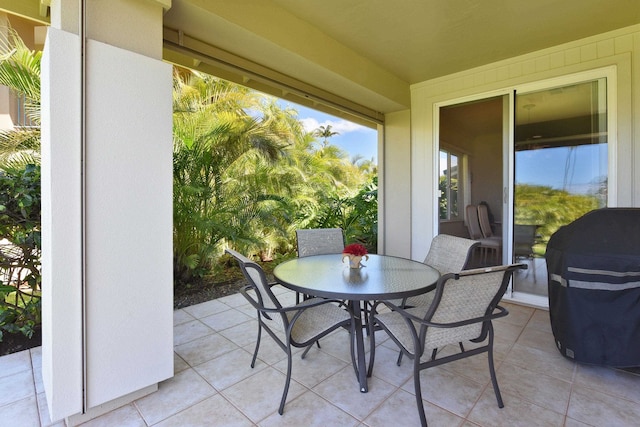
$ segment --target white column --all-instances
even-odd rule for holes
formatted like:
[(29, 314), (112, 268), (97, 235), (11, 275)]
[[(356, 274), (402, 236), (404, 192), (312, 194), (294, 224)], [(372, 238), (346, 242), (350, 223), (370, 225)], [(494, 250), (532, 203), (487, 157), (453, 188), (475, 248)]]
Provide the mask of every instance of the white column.
[[(173, 376), (172, 293), (172, 151), (171, 66), (161, 60), (162, 44), (162, 9), (166, 2), (143, 0), (84, 1), (84, 9), (62, 0), (51, 5), (52, 27), (49, 31), (43, 64), (43, 374), (48, 405), (53, 420), (64, 418), (71, 424), (79, 423), (154, 390), (158, 382)], [(81, 42), (83, 21), (86, 29), (84, 51)]]

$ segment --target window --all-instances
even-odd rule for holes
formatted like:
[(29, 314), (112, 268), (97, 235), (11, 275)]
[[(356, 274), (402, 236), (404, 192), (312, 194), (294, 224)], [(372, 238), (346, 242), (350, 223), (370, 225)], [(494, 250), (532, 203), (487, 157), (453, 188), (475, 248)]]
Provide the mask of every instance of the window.
[(460, 218), (459, 213), (459, 208), (462, 204), (461, 202), (463, 194), (463, 181), (461, 176), (462, 170), (462, 165), (460, 161), (460, 156), (451, 152), (441, 149), (439, 163), (439, 214), (440, 220), (455, 220)]

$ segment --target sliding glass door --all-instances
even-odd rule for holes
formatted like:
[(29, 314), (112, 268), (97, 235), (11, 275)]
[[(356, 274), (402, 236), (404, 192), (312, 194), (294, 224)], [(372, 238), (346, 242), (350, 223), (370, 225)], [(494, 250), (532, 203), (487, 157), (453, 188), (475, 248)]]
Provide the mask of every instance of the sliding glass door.
[[(489, 209), (493, 234), (502, 238), (502, 250), (490, 263), (526, 262), (529, 268), (516, 274), (506, 297), (513, 300), (540, 306), (547, 306), (547, 270), (544, 258), (547, 241), (556, 230), (592, 210), (615, 204), (615, 180), (610, 168), (616, 129), (611, 129), (613, 98), (609, 89), (616, 70), (602, 69), (571, 76), (514, 87), (496, 95), (474, 97), (442, 104), (438, 107), (439, 197), (439, 233), (470, 237), (465, 210), (468, 205), (486, 204)], [(476, 267), (485, 263), (486, 257), (474, 256), (471, 264)]]
[(547, 273), (544, 258), (547, 243), (551, 235), (560, 227), (569, 223), (590, 211), (607, 205), (608, 174), (607, 89), (606, 78), (593, 80), (527, 92), (516, 91), (515, 100), (513, 228), (513, 259), (529, 263), (529, 269), (516, 275), (513, 284), (513, 292), (547, 297)]

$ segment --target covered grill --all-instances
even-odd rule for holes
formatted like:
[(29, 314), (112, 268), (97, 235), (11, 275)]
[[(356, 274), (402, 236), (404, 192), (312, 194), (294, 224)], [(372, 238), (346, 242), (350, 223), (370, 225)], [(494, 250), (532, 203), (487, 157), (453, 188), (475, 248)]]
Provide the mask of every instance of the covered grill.
[(640, 366), (640, 208), (605, 208), (588, 213), (570, 224), (561, 228), (550, 237), (546, 253), (550, 317), (553, 334), (559, 351), (566, 357), (581, 362), (622, 368)]

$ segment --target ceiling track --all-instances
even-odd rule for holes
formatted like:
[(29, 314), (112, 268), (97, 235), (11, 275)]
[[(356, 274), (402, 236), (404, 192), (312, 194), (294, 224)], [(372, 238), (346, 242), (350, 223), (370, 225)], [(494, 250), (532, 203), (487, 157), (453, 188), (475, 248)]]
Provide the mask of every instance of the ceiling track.
[(312, 107), (317, 104), (323, 105), (359, 119), (354, 121), (375, 128), (375, 124), (384, 124), (384, 114), (378, 112), (326, 91), (313, 86), (291, 77), (189, 36), (182, 31), (163, 27), (163, 48), (188, 56), (194, 60), (192, 65), (180, 64), (186, 67), (198, 70), (202, 62), (217, 68), (232, 73), (241, 77), (242, 84), (249, 86), (251, 81), (257, 82), (264, 86), (276, 89), (280, 96), (271, 91), (272, 95), (287, 99), (288, 95), (295, 95), (302, 100), (306, 100), (305, 104)]

